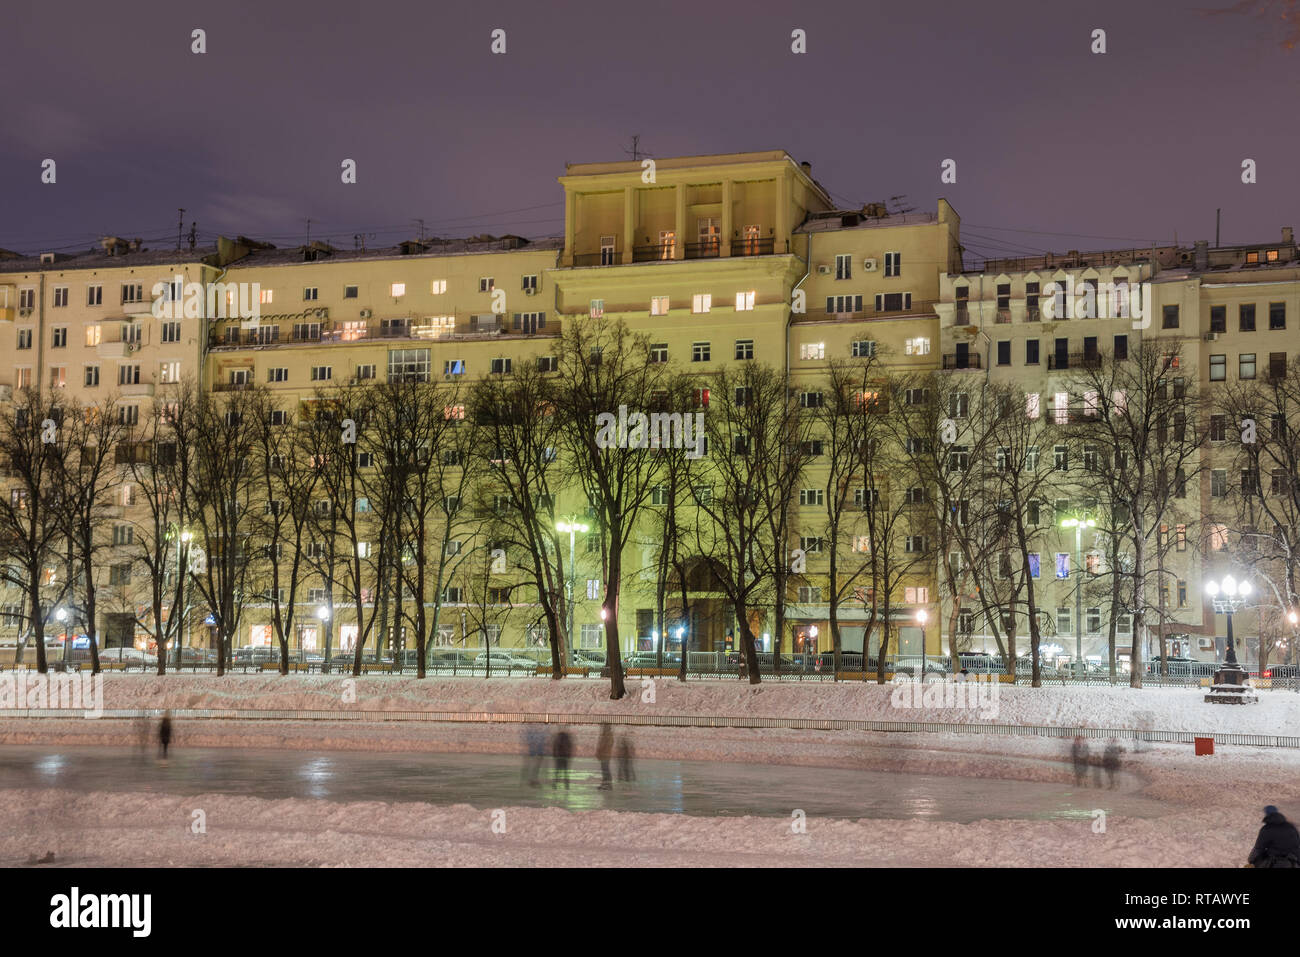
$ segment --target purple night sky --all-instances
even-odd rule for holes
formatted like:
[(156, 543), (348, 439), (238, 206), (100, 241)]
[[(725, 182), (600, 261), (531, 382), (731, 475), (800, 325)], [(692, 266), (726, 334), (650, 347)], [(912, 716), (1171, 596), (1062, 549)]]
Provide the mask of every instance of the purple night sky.
[[(516, 232), (535, 237), (562, 233), (564, 163), (621, 160), (634, 132), (655, 156), (783, 148), (803, 162), (843, 206), (903, 195), (923, 210), (945, 195), (963, 217), (963, 239), (975, 256), (1213, 238), (1215, 207), (1223, 207), (1223, 243), (1273, 239), (1282, 225), (1300, 225), (1300, 50), (1286, 51), (1277, 18), (1214, 11), (1234, 0), (1058, 2), (687, 3), (357, 2), (75, 2), (8, 5), (0, 247), (27, 252), (86, 249), (101, 235), (143, 236), (157, 249), (174, 244), (178, 206), (198, 222), (200, 241), (240, 233), (286, 245), (323, 237), (349, 249), (358, 231), (375, 247), (415, 235), (422, 217), (430, 235)], [(1242, 185), (1239, 165), (1247, 156), (1258, 162), (1258, 184)], [(342, 159), (358, 160), (358, 184), (339, 183)], [(57, 185), (40, 184), (41, 160), (57, 160)], [(789, 52), (794, 27), (808, 31), (808, 54)], [(507, 54), (489, 53), (490, 31), (507, 30)], [(940, 162), (957, 160), (958, 183), (940, 184)], [(207, 54), (190, 53), (190, 32), (207, 30)], [(1108, 53), (1090, 53), (1090, 33), (1106, 29)]]

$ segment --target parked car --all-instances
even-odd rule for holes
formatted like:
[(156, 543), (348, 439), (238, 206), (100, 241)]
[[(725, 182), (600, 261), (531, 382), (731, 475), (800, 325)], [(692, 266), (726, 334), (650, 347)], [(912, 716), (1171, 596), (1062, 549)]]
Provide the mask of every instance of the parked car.
[[(895, 660), (892, 669), (895, 675), (903, 674), (915, 679), (922, 671), (922, 656), (909, 656)], [(949, 674), (946, 662), (927, 656), (924, 660), (924, 671), (925, 679), (929, 680), (935, 676), (944, 677)]]
[[(1032, 659), (1027, 655), (1023, 656), (1019, 656), (1016, 660), (1015, 669), (1016, 674), (1020, 676), (1032, 676)], [(1041, 678), (1054, 678), (1058, 676), (1057, 668), (1045, 662), (1040, 659), (1039, 664)]]
[[(1213, 673), (1214, 667), (1212, 663), (1200, 662), (1192, 658), (1181, 656), (1169, 656), (1167, 660), (1167, 674), (1171, 677), (1200, 676)], [(1151, 658), (1147, 665), (1147, 673), (1153, 675), (1164, 673), (1161, 667), (1162, 657), (1157, 655)]]
[(963, 669), (972, 674), (984, 674), (999, 673), (1004, 670), (1000, 659), (988, 654), (979, 652), (962, 652), (957, 655)]
[(603, 667), (605, 663), (606, 658), (604, 653), (595, 651), (580, 649), (574, 649), (572, 653), (575, 666), (580, 667)]
[(1274, 678), (1293, 678), (1300, 677), (1300, 665), (1284, 664), (1277, 664), (1269, 667), (1264, 673), (1263, 677)]
[(1057, 669), (1058, 674), (1063, 676), (1082, 680), (1086, 679), (1107, 678), (1110, 672), (1107, 665), (1091, 661), (1077, 662), (1072, 662), (1065, 663)]
[[(654, 651), (640, 651), (628, 654), (623, 660), (624, 668), (654, 668), (658, 666), (658, 657)], [(664, 653), (662, 659), (664, 668), (672, 668), (680, 664), (680, 658), (677, 654)]]
[(251, 666), (266, 663), (275, 663), (279, 661), (279, 647), (267, 646), (255, 646), (249, 645), (235, 649), (232, 659), (234, 664)]
[(108, 663), (120, 663), (130, 666), (157, 666), (158, 658), (133, 647), (116, 647), (103, 649), (99, 653), (101, 662)]
[(493, 651), (485, 653), (481, 653), (475, 658), (474, 667), (480, 669), (487, 669), (490, 658), (491, 671), (536, 671), (537, 663), (533, 659), (514, 655), (504, 651)]
[[(196, 665), (215, 664), (217, 656), (214, 650), (191, 647), (182, 647), (180, 653), (182, 665)], [(169, 651), (169, 660), (175, 661), (174, 651)]]

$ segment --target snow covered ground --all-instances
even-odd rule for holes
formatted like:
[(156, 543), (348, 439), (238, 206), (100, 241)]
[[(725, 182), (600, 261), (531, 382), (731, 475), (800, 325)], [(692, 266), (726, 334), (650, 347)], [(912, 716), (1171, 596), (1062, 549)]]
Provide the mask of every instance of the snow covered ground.
[[(1194, 757), (1189, 745), (1163, 745), (1124, 755), (1137, 794), (1168, 809), (1157, 816), (1108, 815), (1101, 833), (1092, 818), (950, 821), (810, 817), (804, 834), (791, 829), (791, 808), (763, 817), (697, 817), (667, 813), (407, 802), (268, 799), (226, 794), (183, 795), (140, 791), (68, 792), (49, 787), (0, 790), (0, 863), (15, 864), (53, 850), (58, 864), (504, 865), (789, 866), (883, 865), (1240, 866), (1255, 837), (1263, 805), (1273, 803), (1300, 820), (1300, 750), (1219, 746), (1214, 756)], [(604, 681), (357, 678), (355, 702), (345, 702), (345, 679), (328, 676), (152, 677), (112, 675), (105, 679), (105, 708), (260, 708), (465, 711), (598, 714), (676, 713), (935, 721), (982, 721), (974, 709), (898, 709), (891, 704), (892, 688), (861, 684), (752, 686), (738, 682), (655, 682), (654, 702), (643, 700), (639, 681), (624, 701), (610, 701)], [(638, 727), (634, 732), (639, 757), (752, 763), (865, 769), (1034, 781), (1071, 781), (1066, 739), (765, 729)], [(1195, 689), (1002, 688), (996, 722), (1133, 728), (1148, 711), (1156, 729), (1300, 734), (1300, 694), (1265, 691), (1257, 707), (1206, 706)], [(175, 745), (330, 750), (521, 753), (518, 725), (352, 721), (178, 721)], [(0, 744), (120, 745), (133, 743), (140, 729), (128, 720), (70, 718), (0, 719)], [(578, 755), (590, 757), (597, 729), (583, 724), (574, 728)], [(504, 834), (492, 831), (493, 811), (504, 812)], [(202, 811), (207, 833), (193, 833), (194, 811)]]
[(752, 685), (732, 680), (679, 682), (657, 678), (651, 688), (640, 679), (629, 680), (629, 695), (618, 702), (608, 699), (608, 682), (595, 680), (495, 679), (438, 677), (422, 680), (392, 676), (368, 676), (355, 679), (323, 675), (258, 675), (240, 676), (184, 675), (154, 676), (111, 674), (104, 677), (104, 708), (173, 708), (297, 709), (347, 711), (406, 711), (609, 714), (674, 714), (1013, 724), (1113, 728), (1151, 727), (1168, 730), (1300, 735), (1300, 692), (1261, 691), (1259, 704), (1245, 707), (1205, 704), (1201, 688), (1043, 687), (998, 686), (995, 707), (899, 707), (911, 700), (892, 687), (860, 682)]

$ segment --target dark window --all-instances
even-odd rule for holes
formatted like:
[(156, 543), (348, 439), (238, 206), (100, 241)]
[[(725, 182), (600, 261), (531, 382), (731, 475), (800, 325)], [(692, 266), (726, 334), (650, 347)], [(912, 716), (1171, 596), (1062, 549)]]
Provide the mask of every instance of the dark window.
[(1001, 366), (1011, 364), (1011, 340), (1002, 340), (997, 343), (997, 363)]
[(1114, 338), (1114, 359), (1122, 361), (1128, 359), (1128, 338), (1125, 333), (1124, 335), (1116, 335)]
[(1163, 319), (1162, 328), (1169, 329), (1179, 328), (1179, 305), (1167, 305), (1163, 307)]
[(1286, 307), (1284, 302), (1274, 302), (1269, 304), (1269, 326), (1270, 330), (1280, 330), (1286, 328)]
[(1275, 352), (1269, 354), (1269, 375), (1270, 379), (1283, 379), (1286, 375), (1287, 354), (1284, 352)]
[(1210, 313), (1210, 332), (1221, 333), (1226, 332), (1226, 306), (1212, 306)]
[(1239, 304), (1239, 331), (1255, 331), (1256, 327), (1255, 322), (1255, 304)]
[(1039, 341), (1036, 339), (1027, 339), (1025, 344), (1026, 350), (1026, 356), (1025, 360), (1027, 365), (1035, 365), (1039, 363)]
[(1098, 356), (1097, 336), (1084, 337), (1084, 358), (1087, 360), (1096, 360)]

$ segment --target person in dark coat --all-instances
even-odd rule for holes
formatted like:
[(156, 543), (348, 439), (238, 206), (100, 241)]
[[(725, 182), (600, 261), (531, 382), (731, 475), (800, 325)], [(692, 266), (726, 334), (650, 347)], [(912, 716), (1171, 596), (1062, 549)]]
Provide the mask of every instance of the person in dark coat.
[(569, 762), (573, 754), (573, 743), (571, 735), (563, 729), (556, 732), (552, 740), (552, 753), (554, 761), (554, 767), (553, 788), (558, 788), (559, 781), (562, 775), (566, 790), (570, 788), (570, 783), (568, 775)]
[(1103, 766), (1106, 772), (1109, 788), (1114, 789), (1116, 785), (1116, 776), (1119, 768), (1122, 749), (1116, 739), (1109, 739), (1103, 757)]
[(619, 781), (632, 781), (636, 779), (634, 764), (634, 751), (630, 736), (625, 735), (620, 739), (618, 747)]
[(167, 754), (172, 735), (172, 725), (169, 711), (165, 711), (160, 723), (158, 733), (160, 749), (160, 755), (165, 761)]
[(598, 787), (602, 790), (612, 790), (611, 758), (613, 754), (614, 740), (611, 726), (607, 723), (602, 723), (596, 747), (596, 756), (601, 766), (602, 782)]
[(1280, 812), (1276, 806), (1270, 805), (1264, 808), (1263, 825), (1248, 859), (1249, 863), (1257, 868), (1300, 868), (1300, 832)]
[(525, 727), (524, 737), (528, 755), (524, 768), (523, 776), (531, 786), (538, 786), (541, 769), (545, 755), (545, 735), (540, 725), (528, 723)]

